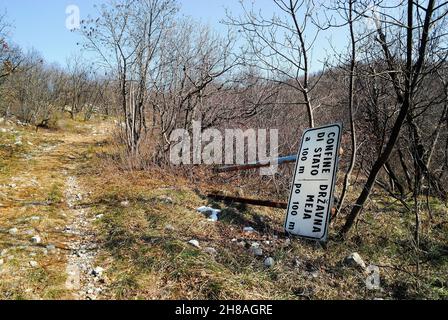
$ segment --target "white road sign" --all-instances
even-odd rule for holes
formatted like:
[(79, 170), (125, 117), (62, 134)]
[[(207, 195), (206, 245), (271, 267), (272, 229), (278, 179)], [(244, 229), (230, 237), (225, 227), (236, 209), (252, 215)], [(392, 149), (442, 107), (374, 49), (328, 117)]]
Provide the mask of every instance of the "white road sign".
[(334, 124), (318, 128), (310, 129), (304, 132), (293, 179), (285, 224), (285, 229), (287, 233), (315, 240), (326, 241), (328, 232), (329, 220), (333, 203), (334, 190), (338, 165), (339, 148), (342, 130), (342, 125), (338, 124)]

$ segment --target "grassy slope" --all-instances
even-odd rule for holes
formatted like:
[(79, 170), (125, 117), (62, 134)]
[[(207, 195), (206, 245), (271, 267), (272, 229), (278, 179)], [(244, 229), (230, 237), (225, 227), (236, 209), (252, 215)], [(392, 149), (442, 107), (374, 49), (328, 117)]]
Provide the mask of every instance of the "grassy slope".
[[(13, 146), (16, 138), (12, 133), (0, 134), (0, 185), (10, 184), (14, 177), (35, 178), (40, 184), (35, 186), (18, 183), (16, 188), (2, 186), (0, 192), (0, 249), (8, 248), (4, 266), (0, 267), (0, 298), (70, 298), (70, 293), (63, 289), (65, 278), (65, 261), (63, 252), (45, 255), (42, 247), (29, 246), (29, 236), (23, 233), (30, 228), (42, 235), (43, 243), (64, 243), (68, 237), (59, 231), (68, 221), (62, 214), (67, 208), (60, 200), (63, 196), (64, 182), (61, 172), (67, 170), (76, 175), (84, 190), (90, 190), (90, 199), (84, 205), (91, 208), (92, 213), (105, 215), (94, 224), (102, 247), (99, 264), (106, 268), (109, 290), (103, 298), (134, 299), (346, 299), (381, 297), (386, 298), (444, 298), (448, 296), (447, 281), (448, 261), (447, 257), (448, 227), (446, 223), (447, 208), (435, 201), (432, 205), (434, 220), (430, 226), (427, 215), (423, 216), (422, 270), (419, 276), (415, 276), (415, 255), (411, 244), (412, 216), (383, 196), (375, 196), (354, 230), (352, 238), (344, 244), (330, 240), (326, 249), (317, 244), (295, 239), (290, 244), (281, 231), (284, 215), (283, 210), (276, 210), (209, 203), (202, 195), (212, 188), (251, 197), (251, 188), (246, 185), (215, 184), (204, 178), (194, 184), (180, 175), (166, 171), (154, 169), (144, 172), (121, 171), (111, 163), (109, 155), (113, 155), (111, 144), (98, 143), (84, 124), (70, 123), (69, 130), (34, 134), (30, 130), (18, 129), (23, 141), (22, 146)], [(355, 251), (359, 252), (366, 262), (381, 266), (382, 291), (367, 291), (365, 284), (366, 275), (359, 271), (342, 266), (341, 262), (345, 256)], [(243, 240), (248, 246), (253, 241), (260, 242), (266, 256), (272, 256), (276, 261), (275, 268), (267, 269), (263, 266), (263, 258), (256, 258), (242, 244)], [(198, 206), (210, 204), (223, 210), (222, 219), (216, 223), (210, 222), (195, 211)], [(198, 239), (202, 247), (214, 247), (219, 254), (213, 257), (187, 244), (190, 239)], [(246, 226), (254, 226), (259, 233), (251, 235), (243, 234), (242, 229)], [(28, 206), (25, 202), (48, 201), (48, 206)], [(14, 226), (19, 229), (19, 236), (11, 236), (5, 231)], [(40, 268), (31, 268), (26, 264), (32, 259), (39, 263)], [(38, 221), (25, 220), (36, 215), (43, 217)], [(31, 160), (26, 160), (32, 152), (38, 152)], [(176, 231), (168, 230), (166, 225), (172, 225)], [(129, 206), (120, 205), (124, 201), (129, 201)], [(13, 260), (6, 259), (10, 254), (14, 255)], [(174, 201), (165, 201), (168, 196)], [(339, 224), (330, 228), (336, 230)]]
[[(422, 270), (419, 276), (415, 276), (415, 256), (411, 243), (412, 215), (400, 212), (401, 208), (383, 196), (376, 196), (356, 226), (353, 237), (344, 244), (330, 240), (326, 249), (317, 244), (295, 239), (289, 244), (281, 230), (284, 217), (283, 210), (265, 209), (257, 207), (242, 207), (212, 203), (202, 196), (212, 189), (239, 193), (243, 196), (251, 196), (250, 188), (220, 184), (216, 185), (208, 179), (200, 180), (194, 184), (174, 173), (154, 169), (147, 172), (132, 172), (120, 171), (104, 159), (106, 153), (113, 153), (108, 145), (97, 150), (102, 156), (82, 169), (86, 173), (83, 183), (93, 192), (95, 213), (105, 215), (96, 225), (104, 247), (103, 263), (107, 265), (110, 282), (110, 297), (123, 299), (310, 299), (415, 298), (446, 298), (448, 294), (448, 257), (448, 225), (440, 223), (446, 219), (447, 208), (434, 201), (433, 206), (434, 221), (430, 230), (427, 215), (422, 216), (424, 223), (422, 241)], [(355, 251), (359, 252), (366, 262), (381, 266), (382, 291), (367, 291), (365, 283), (366, 275), (359, 271), (345, 267), (341, 264), (342, 258)], [(267, 269), (263, 266), (263, 258), (255, 258), (247, 248), (241, 245), (242, 240), (248, 245), (253, 241), (260, 242), (266, 256), (272, 256), (276, 261), (275, 268)], [(201, 205), (212, 205), (223, 210), (222, 218), (216, 223), (210, 222), (194, 210)], [(187, 244), (190, 239), (197, 239), (202, 247), (213, 247), (219, 252), (215, 258)], [(259, 232), (254, 235), (243, 234), (242, 229), (246, 226), (253, 226)], [(127, 208), (119, 204), (123, 201), (130, 201)], [(172, 225), (176, 231), (167, 230), (166, 225)], [(332, 226), (332, 239), (335, 230), (341, 226)], [(166, 203), (166, 197), (170, 197), (174, 203)]]

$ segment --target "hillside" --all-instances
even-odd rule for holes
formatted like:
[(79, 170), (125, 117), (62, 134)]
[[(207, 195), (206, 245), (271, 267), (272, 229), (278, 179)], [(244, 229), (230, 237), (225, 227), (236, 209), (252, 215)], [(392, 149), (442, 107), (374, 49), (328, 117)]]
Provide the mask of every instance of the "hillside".
[[(339, 218), (330, 229), (330, 240), (326, 245), (288, 237), (282, 232), (285, 210), (211, 202), (205, 196), (211, 189), (253, 198), (254, 192), (240, 181), (232, 184), (224, 183), (210, 171), (202, 170), (192, 178), (173, 169), (122, 170), (113, 159), (117, 156), (112, 137), (113, 121), (99, 119), (86, 122), (59, 119), (58, 129), (35, 131), (34, 127), (19, 125), (11, 121), (2, 121), (0, 128), (0, 299), (296, 299), (400, 299), (423, 298), (446, 299), (448, 295), (448, 226), (446, 222), (447, 206), (430, 197), (432, 218), (424, 208), (421, 215), (422, 231), (420, 247), (420, 272), (416, 273), (415, 249), (411, 245), (413, 216), (394, 200), (384, 194), (375, 193), (356, 225), (352, 234), (345, 242), (338, 241), (335, 236), (343, 221)], [(379, 267), (380, 289), (368, 290), (366, 286), (367, 273), (365, 267), (371, 265)], [(195, 210), (203, 205), (222, 210), (217, 223)], [(346, 258), (356, 252), (366, 265)], [(243, 232), (245, 227), (252, 227), (255, 232)]]

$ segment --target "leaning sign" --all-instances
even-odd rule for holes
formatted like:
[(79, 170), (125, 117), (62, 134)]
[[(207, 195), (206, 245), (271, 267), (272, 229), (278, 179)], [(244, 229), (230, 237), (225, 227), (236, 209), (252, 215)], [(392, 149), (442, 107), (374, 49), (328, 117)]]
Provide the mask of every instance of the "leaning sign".
[(326, 241), (331, 210), (333, 203), (333, 199), (336, 175), (338, 169), (339, 151), (342, 129), (342, 125), (337, 124), (316, 128), (310, 129), (304, 132), (301, 145), (296, 164), (288, 206), (285, 224), (285, 229), (287, 233), (310, 239), (322, 241)]

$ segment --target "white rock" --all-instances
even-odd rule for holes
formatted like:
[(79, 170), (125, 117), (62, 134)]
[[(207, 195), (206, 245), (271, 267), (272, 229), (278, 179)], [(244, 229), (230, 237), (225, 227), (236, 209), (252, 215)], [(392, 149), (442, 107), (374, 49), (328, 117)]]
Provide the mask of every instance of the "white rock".
[(244, 227), (243, 232), (247, 233), (251, 233), (255, 232), (255, 229), (251, 227)]
[(271, 257), (269, 257), (265, 259), (264, 263), (265, 267), (270, 268), (274, 266), (275, 264), (275, 260)]
[(218, 254), (217, 250), (211, 247), (206, 247), (205, 249), (204, 247), (204, 252), (210, 255), (214, 256)]
[(157, 199), (167, 204), (173, 204), (174, 202), (172, 198), (167, 196), (161, 195), (163, 196), (159, 196)]
[(171, 224), (169, 224), (165, 226), (165, 230), (170, 231), (175, 231), (174, 225), (173, 227)]
[(12, 228), (8, 230), (8, 233), (11, 235), (16, 235), (18, 233), (18, 229), (16, 228)]
[(34, 268), (38, 267), (38, 263), (35, 261), (31, 261), (30, 260), (29, 265)]
[(92, 270), (91, 274), (96, 277), (101, 277), (104, 271), (105, 270), (101, 267), (96, 267), (96, 268)]
[(198, 241), (193, 239), (194, 240), (190, 240), (188, 243), (193, 246), (197, 248), (200, 248), (199, 242)]
[(263, 250), (261, 248), (252, 246), (251, 245), (250, 252), (256, 256), (263, 256)]
[(123, 207), (129, 207), (130, 206), (130, 202), (128, 201), (123, 201), (119, 204)]
[(104, 216), (104, 214), (98, 214), (98, 216), (97, 214), (95, 218), (98, 220), (102, 219)]
[(349, 266), (352, 267), (364, 269), (366, 269), (366, 265), (362, 258), (361, 257), (357, 252), (355, 252), (351, 254), (344, 259), (344, 263)]
[(36, 244), (40, 244), (42, 241), (39, 235), (36, 235), (31, 238), (31, 242)]

